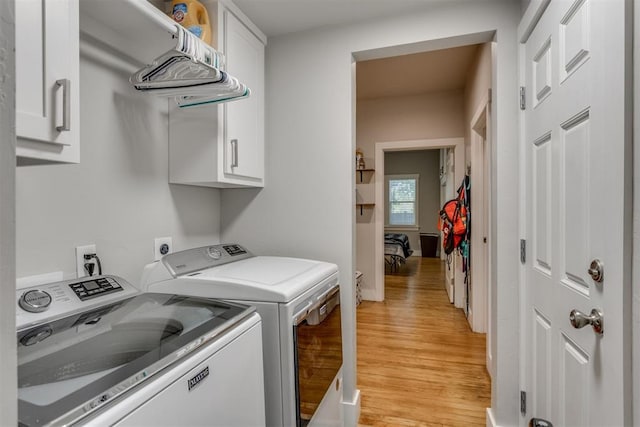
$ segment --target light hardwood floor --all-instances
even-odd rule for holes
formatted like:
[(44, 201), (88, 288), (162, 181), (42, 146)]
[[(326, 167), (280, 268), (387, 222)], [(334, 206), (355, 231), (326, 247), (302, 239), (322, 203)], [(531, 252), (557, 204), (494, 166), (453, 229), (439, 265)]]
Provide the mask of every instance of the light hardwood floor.
[(485, 335), (472, 333), (463, 312), (449, 303), (444, 286), (444, 264), (437, 258), (410, 257), (397, 273), (386, 275), (385, 302), (363, 301), (357, 310), (358, 385), (362, 395), (360, 426), (462, 426), (485, 425), (485, 409), (490, 406), (490, 379), (485, 366)]

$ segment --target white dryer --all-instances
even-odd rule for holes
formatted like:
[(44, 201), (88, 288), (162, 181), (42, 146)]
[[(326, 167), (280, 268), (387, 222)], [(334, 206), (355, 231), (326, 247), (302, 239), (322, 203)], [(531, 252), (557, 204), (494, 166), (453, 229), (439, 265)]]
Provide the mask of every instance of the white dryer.
[(255, 256), (238, 244), (221, 244), (191, 249), (167, 255), (160, 261), (146, 266), (141, 285), (143, 289), (153, 292), (177, 293), (203, 297), (214, 297), (255, 306), (262, 319), (267, 425), (281, 427), (316, 425), (342, 425), (342, 354), (340, 300), (337, 265), (331, 263), (295, 258), (267, 256)]
[(251, 307), (211, 299), (167, 294), (141, 293), (123, 279), (115, 276), (99, 276), (49, 284), (18, 290), (17, 329), (18, 353), (18, 414), (20, 426), (78, 425), (157, 426), (196, 425), (247, 427), (265, 425), (260, 318)]

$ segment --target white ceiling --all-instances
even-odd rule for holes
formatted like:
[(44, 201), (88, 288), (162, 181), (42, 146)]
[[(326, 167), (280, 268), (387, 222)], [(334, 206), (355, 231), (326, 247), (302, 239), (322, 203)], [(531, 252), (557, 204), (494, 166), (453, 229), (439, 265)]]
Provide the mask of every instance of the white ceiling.
[(357, 99), (368, 99), (395, 96), (413, 95), (439, 91), (459, 90), (464, 88), (469, 70), (477, 54), (478, 44), (428, 52), (357, 62), (356, 67), (356, 91)]
[(324, 27), (365, 21), (381, 17), (406, 14), (421, 9), (425, 9), (439, 3), (453, 2), (462, 0), (234, 0), (235, 4), (250, 18), (253, 23), (269, 37), (290, 33)]
[[(425, 10), (443, 3), (464, 2), (470, 0), (234, 0), (235, 4), (249, 17), (253, 23), (269, 37), (304, 31), (413, 13), (418, 10)], [(464, 87), (468, 70), (476, 54), (477, 45), (449, 49), (357, 62), (357, 99), (374, 98), (388, 96), (398, 96), (459, 89)]]

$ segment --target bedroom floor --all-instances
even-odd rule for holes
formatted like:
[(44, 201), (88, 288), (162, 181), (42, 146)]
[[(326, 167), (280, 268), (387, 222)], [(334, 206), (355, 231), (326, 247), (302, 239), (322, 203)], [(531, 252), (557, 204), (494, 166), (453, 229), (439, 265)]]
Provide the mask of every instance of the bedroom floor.
[(486, 424), (485, 409), (490, 406), (491, 384), (485, 365), (485, 335), (472, 333), (462, 311), (453, 307), (448, 300), (444, 286), (444, 263), (436, 258), (410, 257), (398, 272), (385, 275), (385, 302), (363, 301), (357, 310), (358, 387), (363, 395), (359, 426), (469, 426)]

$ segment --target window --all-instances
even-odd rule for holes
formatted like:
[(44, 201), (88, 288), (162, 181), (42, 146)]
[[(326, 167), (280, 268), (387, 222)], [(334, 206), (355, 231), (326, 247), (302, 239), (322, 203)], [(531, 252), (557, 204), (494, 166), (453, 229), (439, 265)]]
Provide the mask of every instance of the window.
[(419, 175), (385, 175), (387, 200), (386, 207), (386, 225), (390, 226), (411, 227), (415, 227), (419, 226), (418, 208), (418, 189)]

